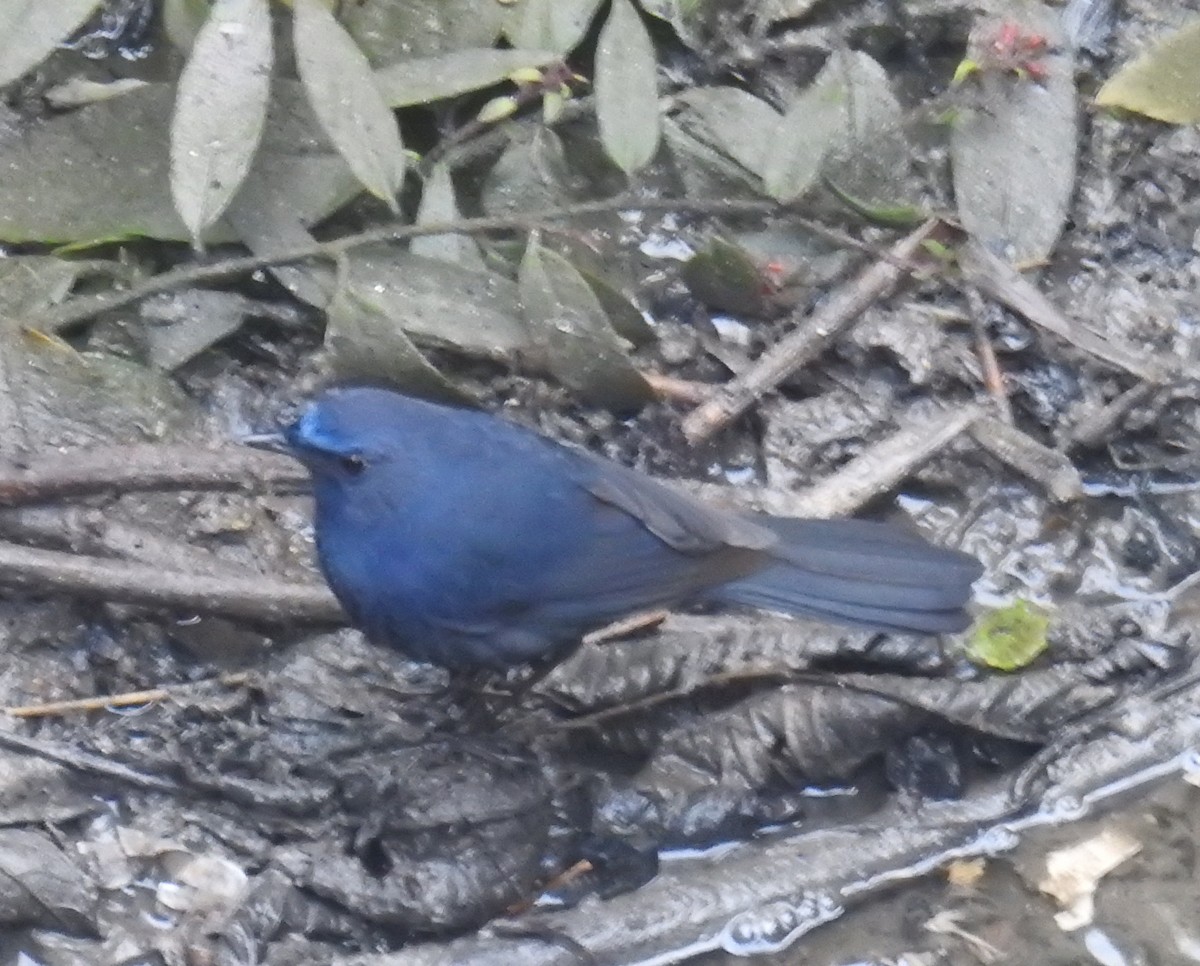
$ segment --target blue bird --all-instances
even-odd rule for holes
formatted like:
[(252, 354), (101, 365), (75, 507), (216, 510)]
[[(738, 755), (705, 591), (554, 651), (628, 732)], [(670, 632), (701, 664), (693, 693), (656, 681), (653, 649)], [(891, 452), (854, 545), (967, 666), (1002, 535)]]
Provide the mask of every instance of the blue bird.
[(881, 630), (930, 634), (961, 630), (969, 623), (964, 607), (982, 568), (975, 559), (880, 522), (786, 518), (715, 509), (629, 468), (561, 444), (485, 412), (448, 407), (373, 388), (339, 388), (320, 394), (285, 431), (247, 442), (290, 453), (310, 470), (314, 486), (316, 547), (325, 577), (355, 625), (377, 644), (393, 647), (411, 658), (463, 672), (561, 660), (586, 633), (632, 613), (696, 601), (745, 605)]

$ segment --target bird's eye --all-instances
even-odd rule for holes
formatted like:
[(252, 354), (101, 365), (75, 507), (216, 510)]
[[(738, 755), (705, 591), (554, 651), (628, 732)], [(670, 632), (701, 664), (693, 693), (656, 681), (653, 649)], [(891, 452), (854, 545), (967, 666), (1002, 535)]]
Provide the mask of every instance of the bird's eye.
[(361, 455), (355, 454), (351, 454), (342, 457), (340, 461), (342, 468), (348, 475), (355, 476), (359, 475), (366, 469), (367, 465), (366, 461)]

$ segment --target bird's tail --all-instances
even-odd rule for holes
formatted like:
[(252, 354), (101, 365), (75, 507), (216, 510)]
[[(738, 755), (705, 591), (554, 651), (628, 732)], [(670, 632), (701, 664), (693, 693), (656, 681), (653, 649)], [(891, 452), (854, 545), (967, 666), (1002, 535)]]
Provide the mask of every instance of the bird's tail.
[(710, 593), (710, 600), (820, 618), (824, 620), (887, 631), (930, 634), (962, 631), (971, 621), (964, 608), (971, 598), (971, 585), (983, 572), (979, 561), (963, 552), (936, 547), (917, 535), (885, 523), (855, 520), (812, 520), (756, 515), (753, 521), (777, 533), (780, 543), (771, 550), (778, 562), (754, 574), (717, 588)]

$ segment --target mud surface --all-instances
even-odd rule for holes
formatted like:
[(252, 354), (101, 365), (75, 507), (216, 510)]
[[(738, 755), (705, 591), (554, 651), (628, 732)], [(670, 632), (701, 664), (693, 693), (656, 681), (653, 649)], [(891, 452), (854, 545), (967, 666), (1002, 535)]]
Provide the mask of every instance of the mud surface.
[[(961, 264), (900, 280), (720, 432), (695, 434), (695, 406), (880, 266), (903, 231), (854, 221), (865, 250), (819, 237), (788, 220), (617, 210), (578, 222), (545, 244), (602, 267), (624, 305), (629, 363), (668, 379), (645, 405), (588, 405), (538, 358), (410, 332), (442, 379), (501, 414), (731, 504), (788, 513), (900, 519), (983, 560), (979, 614), (1022, 600), (1050, 618), (1045, 652), (1007, 673), (971, 660), (972, 634), (934, 642), (855, 633), (765, 615), (689, 613), (586, 647), (541, 681), (456, 682), (372, 647), (346, 627), (315, 572), (303, 475), (289, 464), (250, 459), (232, 441), (283, 416), (315, 387), (386, 353), (368, 329), (326, 339), (323, 316), (266, 275), (165, 294), (63, 330), (61, 346), (6, 326), (0, 360), (0, 573), (0, 702), (13, 713), (0, 735), (0, 962), (365, 964), (733, 961), (732, 951), (775, 963), (1176, 963), (1197, 961), (1195, 660), (1200, 568), (1200, 131), (1087, 111), (1088, 97), (1118, 64), (1200, 5), (1128, 2), (1105, 33), (1074, 53), (1080, 112), (1066, 226), (1047, 263), (1015, 281), (971, 263), (957, 229), (942, 227)], [(736, 73), (748, 89), (783, 106), (796, 64), (821, 65), (844, 37), (885, 64), (915, 121), (967, 41), (971, 4), (911, 4), (904, 38), (870, 3), (794, 17), (743, 44), (665, 41), (682, 126), (688, 92)], [(1098, 881), (1093, 915), (1056, 923), (1064, 904), (1042, 891), (1045, 853), (1103, 833), (1137, 845)], [(489, 213), (561, 200), (566, 188), (547, 159), (533, 185), (483, 149), (461, 169), (464, 208)], [(63, 267), (17, 246), (9, 254), (41, 292), (111, 286), (120, 267)], [(952, 197), (942, 141), (918, 144), (900, 187), (934, 206)], [(714, 170), (671, 158), (642, 173), (644, 196), (715, 189)], [(562, 127), (572, 164), (598, 150), (587, 118)], [(1070, 325), (1053, 332), (1027, 304), (1031, 289)], [(331, 237), (372, 215), (351, 207), (325, 229)], [(146, 242), (139, 265), (188, 257)], [(591, 198), (612, 176), (572, 168)], [(528, 162), (539, 149), (528, 124), (514, 138)], [(503, 240), (487, 242), (476, 255), (509, 259)], [(832, 221), (827, 198), (808, 213)]]

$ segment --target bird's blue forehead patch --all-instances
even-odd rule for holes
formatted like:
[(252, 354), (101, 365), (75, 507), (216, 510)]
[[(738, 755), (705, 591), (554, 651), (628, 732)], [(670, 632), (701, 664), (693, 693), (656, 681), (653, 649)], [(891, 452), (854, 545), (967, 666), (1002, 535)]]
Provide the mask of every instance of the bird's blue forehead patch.
[(298, 449), (338, 455), (345, 455), (354, 451), (357, 443), (338, 427), (335, 420), (330, 419), (330, 415), (320, 404), (313, 404), (308, 406), (295, 422), (287, 429), (286, 433), (289, 443)]

